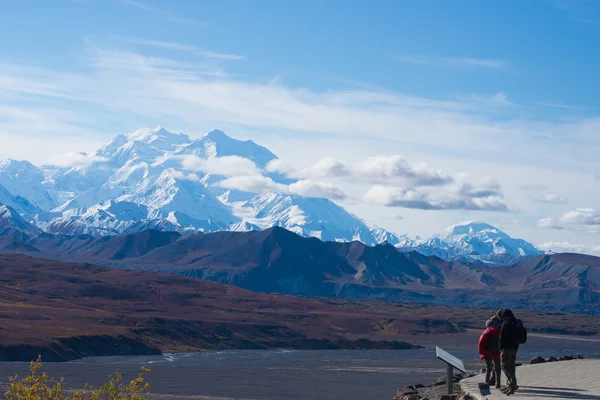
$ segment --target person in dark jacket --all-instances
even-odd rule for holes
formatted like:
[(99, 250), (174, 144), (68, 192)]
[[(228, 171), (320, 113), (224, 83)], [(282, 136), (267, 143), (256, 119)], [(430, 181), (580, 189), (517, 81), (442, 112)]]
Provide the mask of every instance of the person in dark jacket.
[(493, 386), (494, 384), (497, 388), (501, 388), (501, 374), (500, 351), (499, 345), (500, 333), (500, 319), (496, 316), (494, 316), (486, 322), (486, 329), (480, 337), (478, 345), (478, 350), (481, 359), (485, 361), (486, 365), (486, 384)]
[(506, 377), (506, 386), (502, 388), (502, 392), (508, 395), (513, 394), (518, 388), (516, 374), (516, 361), (519, 345), (517, 320), (510, 309), (501, 309), (497, 315), (502, 323), (500, 334), (500, 344), (502, 368)]

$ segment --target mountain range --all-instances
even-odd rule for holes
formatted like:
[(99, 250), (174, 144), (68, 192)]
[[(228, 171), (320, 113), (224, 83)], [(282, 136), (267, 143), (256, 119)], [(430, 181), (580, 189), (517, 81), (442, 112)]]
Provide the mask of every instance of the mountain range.
[[(218, 184), (226, 177), (227, 160), (248, 160), (263, 172), (268, 163), (278, 158), (266, 148), (251, 141), (235, 140), (217, 129), (197, 139), (159, 127), (140, 129), (128, 134), (121, 134), (92, 154), (81, 153), (74, 156), (81, 162), (68, 166), (45, 165), (38, 167), (26, 161), (5, 160), (0, 163), (0, 204), (10, 207), (36, 230), (54, 234), (106, 236), (138, 232), (150, 229), (181, 232), (256, 231), (278, 226), (306, 237), (315, 237), (325, 241), (351, 242), (356, 241), (372, 246), (385, 242), (407, 251), (415, 250), (427, 255), (435, 255), (446, 260), (475, 262), (492, 265), (509, 264), (522, 258), (543, 254), (531, 244), (519, 239), (513, 239), (501, 231), (487, 224), (472, 222), (457, 225), (427, 239), (386, 231), (360, 219), (329, 199), (274, 192), (260, 194), (224, 189)], [(277, 184), (288, 185), (297, 181), (279, 173), (265, 173)], [(207, 165), (192, 172), (181, 167), (186, 160)]]
[(306, 296), (369, 299), (455, 306), (508, 307), (596, 314), (600, 314), (600, 258), (576, 254), (558, 254), (533, 256), (507, 266), (488, 266), (470, 262), (444, 260), (434, 255), (428, 256), (415, 251), (402, 251), (387, 242), (370, 247), (359, 241), (343, 242), (325, 241), (312, 237), (306, 238), (280, 227), (269, 228), (261, 231), (199, 233), (149, 230), (113, 236), (69, 235), (45, 233), (31, 225), (13, 210), (5, 206), (0, 209), (0, 253), (19, 253), (52, 260), (83, 262), (112, 267), (167, 273), (231, 284), (252, 291)]

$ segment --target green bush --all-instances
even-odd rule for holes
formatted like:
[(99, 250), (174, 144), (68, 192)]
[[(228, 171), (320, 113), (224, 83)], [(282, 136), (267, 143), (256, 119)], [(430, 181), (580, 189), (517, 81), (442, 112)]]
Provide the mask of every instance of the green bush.
[(82, 390), (75, 391), (69, 395), (65, 394), (62, 377), (58, 382), (48, 377), (47, 372), (40, 372), (42, 365), (41, 359), (39, 356), (38, 360), (30, 363), (30, 373), (27, 377), (21, 378), (15, 376), (10, 378), (9, 388), (4, 395), (7, 400), (142, 400), (147, 399), (151, 396), (149, 391), (150, 385), (145, 381), (144, 374), (150, 372), (149, 369), (142, 367), (138, 376), (127, 383), (123, 382), (122, 376), (118, 371), (109, 376), (109, 380), (105, 384), (98, 388), (92, 387), (86, 384)]

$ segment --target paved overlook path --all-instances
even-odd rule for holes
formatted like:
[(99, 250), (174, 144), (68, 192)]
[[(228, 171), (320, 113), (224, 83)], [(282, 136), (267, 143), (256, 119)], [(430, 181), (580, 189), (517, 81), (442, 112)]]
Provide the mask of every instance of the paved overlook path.
[(531, 365), (524, 365), (517, 368), (517, 378), (520, 389), (514, 395), (506, 396), (496, 388), (481, 390), (479, 385), (485, 378), (481, 375), (461, 381), (460, 383), (462, 390), (480, 400), (484, 399), (493, 400), (501, 399), (506, 400), (530, 400), (534, 399), (545, 400), (600, 400), (600, 360), (575, 360)]

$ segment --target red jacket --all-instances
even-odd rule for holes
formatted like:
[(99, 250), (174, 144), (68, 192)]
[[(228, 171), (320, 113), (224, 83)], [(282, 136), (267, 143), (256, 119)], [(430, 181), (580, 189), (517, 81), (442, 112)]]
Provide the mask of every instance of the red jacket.
[(500, 359), (500, 352), (493, 352), (491, 353), (486, 350), (487, 348), (488, 342), (492, 337), (499, 341), (501, 329), (495, 327), (490, 327), (485, 330), (480, 337), (478, 345), (478, 350), (481, 359), (488, 358), (493, 358)]

